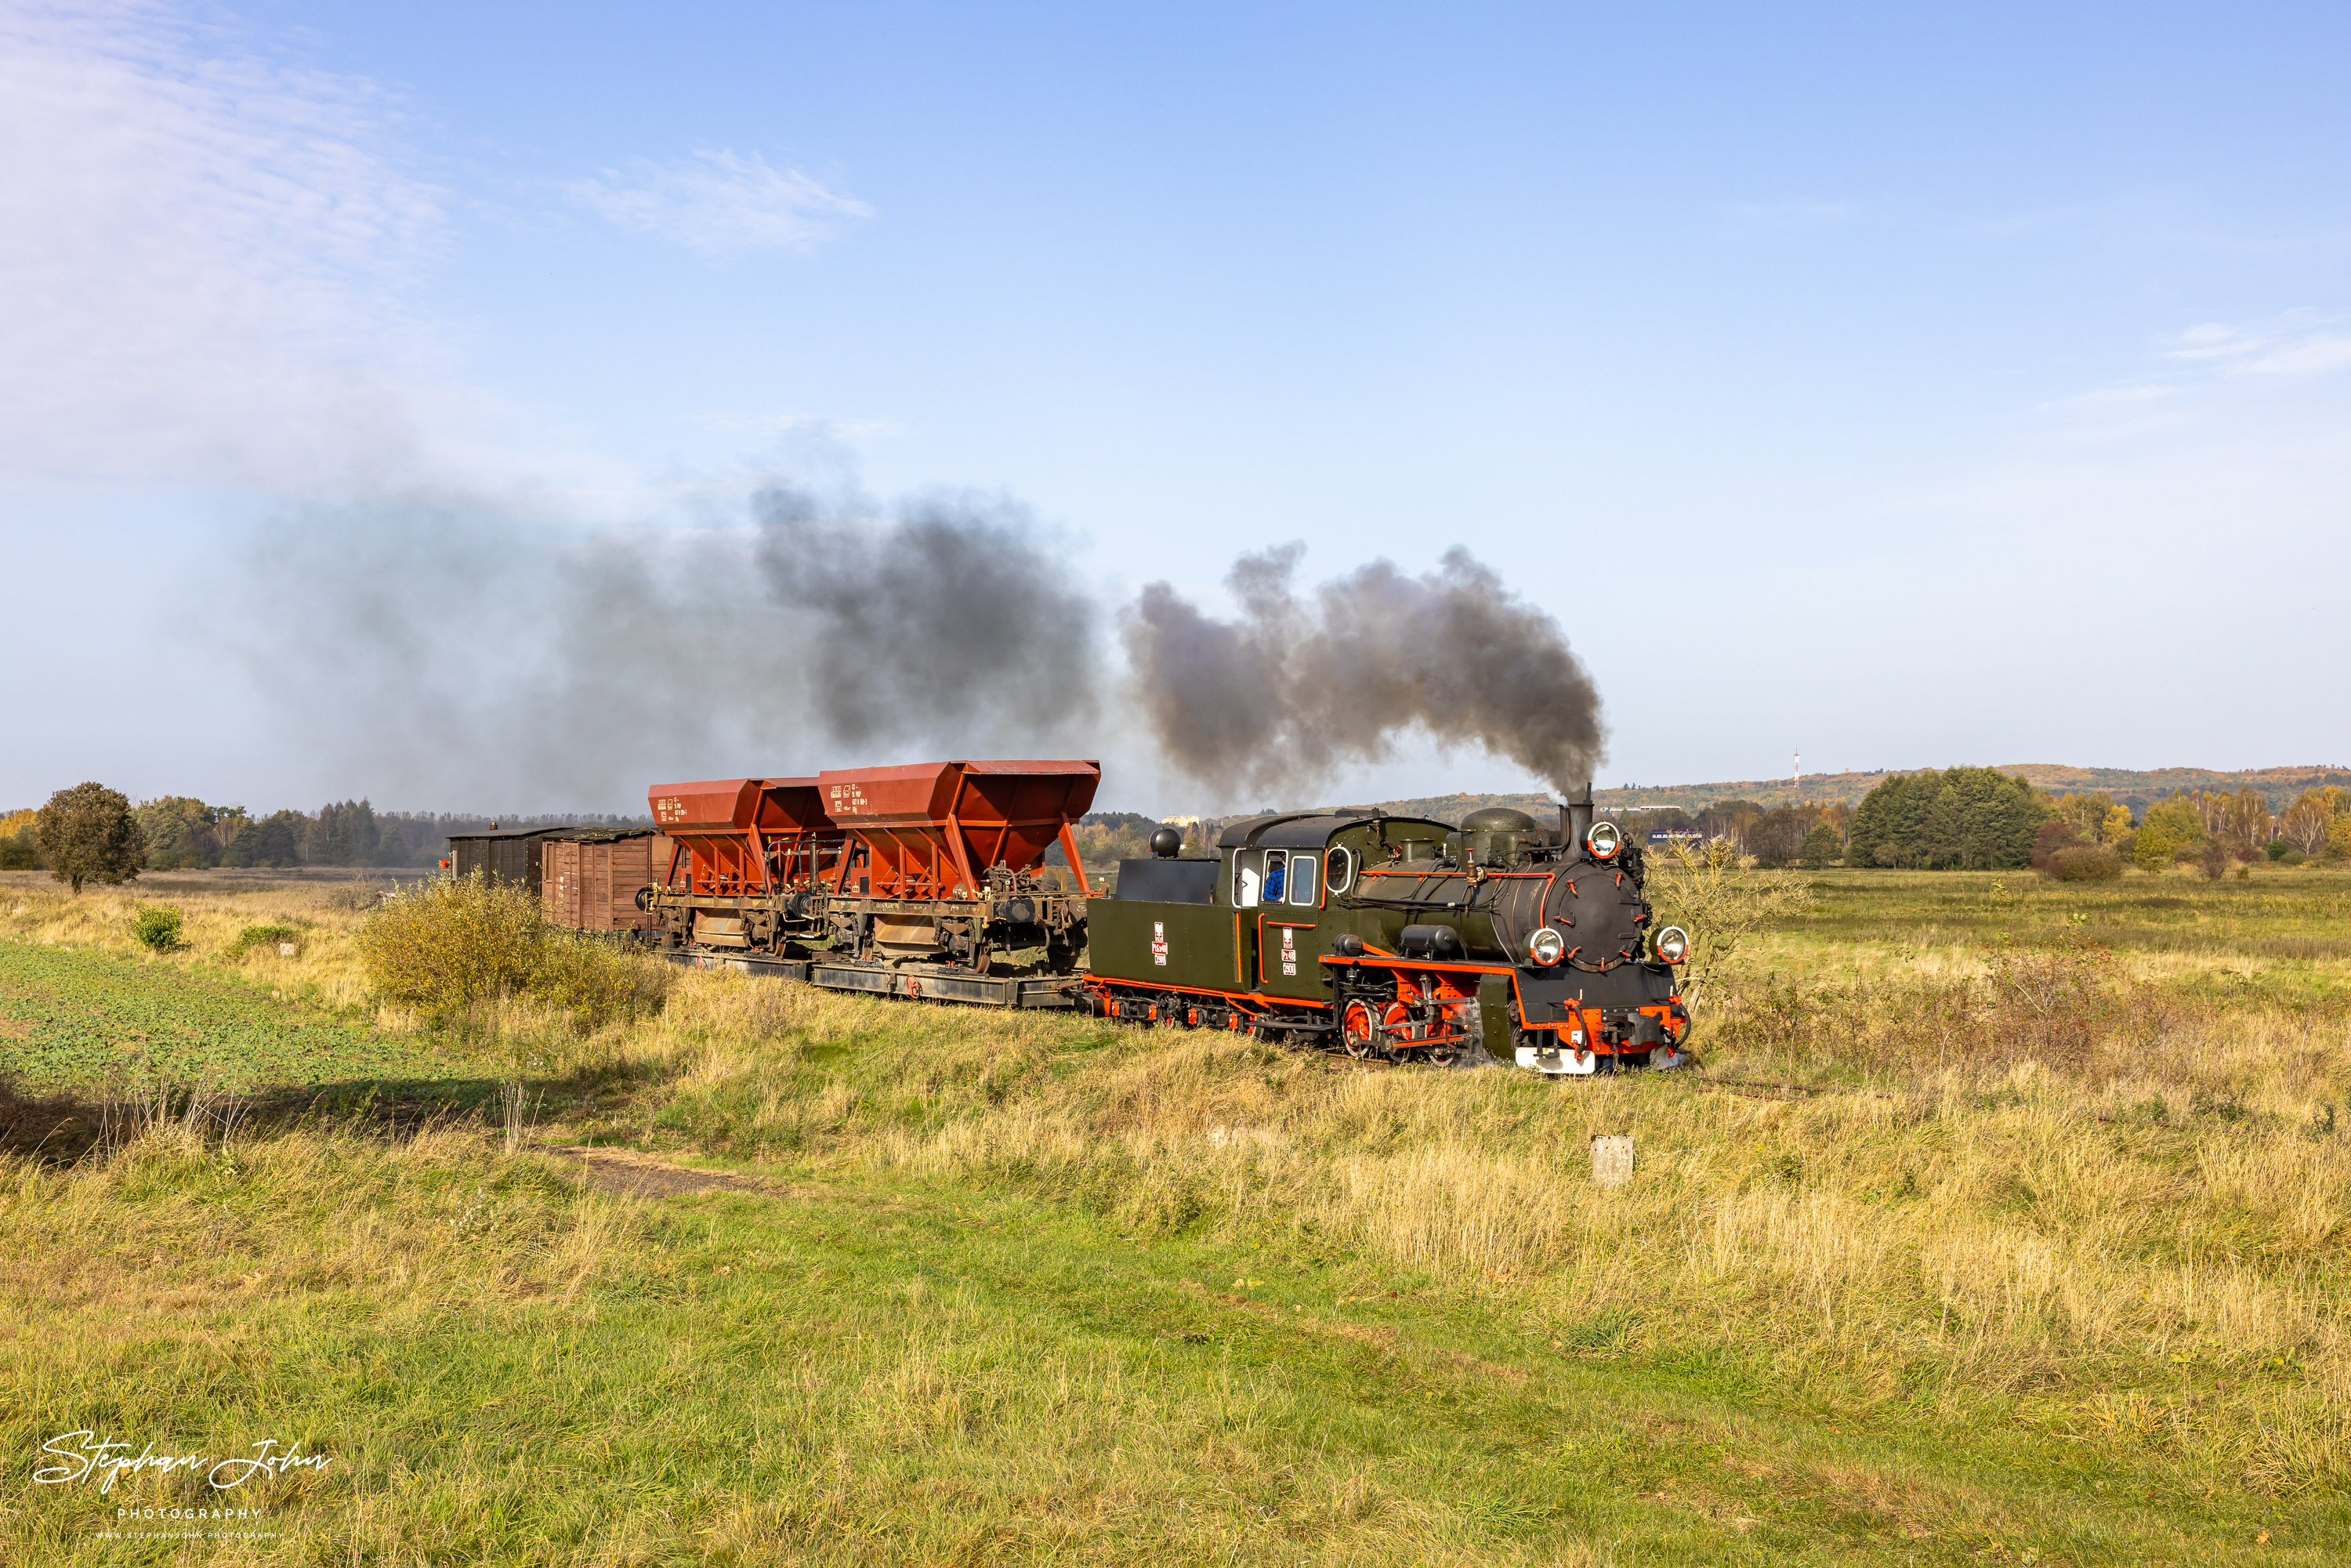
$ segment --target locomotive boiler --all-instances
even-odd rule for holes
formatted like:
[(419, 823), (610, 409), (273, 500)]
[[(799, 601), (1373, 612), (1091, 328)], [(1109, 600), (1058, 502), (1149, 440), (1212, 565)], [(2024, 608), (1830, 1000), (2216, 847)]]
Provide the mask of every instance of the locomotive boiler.
[(1673, 979), (1688, 943), (1677, 927), (1654, 930), (1641, 854), (1611, 822), (1595, 821), (1587, 789), (1585, 800), (1564, 808), (1556, 833), (1507, 808), (1474, 811), (1457, 830), (1435, 821), (1363, 814), (1296, 813), (1258, 818), (1225, 829), (1214, 857), (1177, 858), (1176, 834), (1164, 829), (1153, 859), (1123, 863), (1115, 898), (1092, 901), (1088, 1005), (1116, 1018), (1233, 1029), (1325, 1044), (1361, 1058), (1447, 1061), (1498, 1060), (1547, 1073), (1586, 1074), (1604, 1067), (1676, 1064), (1690, 1024)]

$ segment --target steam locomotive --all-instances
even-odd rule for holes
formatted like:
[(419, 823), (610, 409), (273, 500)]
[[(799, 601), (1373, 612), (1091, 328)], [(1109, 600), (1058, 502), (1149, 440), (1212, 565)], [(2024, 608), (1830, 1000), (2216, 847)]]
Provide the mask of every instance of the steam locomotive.
[[(1584, 800), (1563, 807), (1556, 830), (1507, 808), (1474, 811), (1460, 824), (1366, 813), (1286, 813), (1248, 820), (1223, 830), (1213, 856), (1183, 857), (1175, 829), (1154, 834), (1151, 858), (1122, 862), (1114, 893), (1092, 895), (1069, 827), (1091, 805), (1101, 774), (1093, 761), (959, 761), (777, 779), (655, 786), (648, 799), (671, 847), (659, 882), (637, 894), (648, 938), (684, 962), (728, 966), (837, 988), (1001, 1006), (1067, 1008), (1134, 1021), (1237, 1030), (1376, 1060), (1469, 1064), (1499, 1060), (1552, 1075), (1677, 1063), (1691, 1026), (1673, 977), (1689, 946), (1678, 928), (1654, 929), (1641, 852)], [(1056, 842), (1068, 861), (1069, 882), (1042, 863)]]

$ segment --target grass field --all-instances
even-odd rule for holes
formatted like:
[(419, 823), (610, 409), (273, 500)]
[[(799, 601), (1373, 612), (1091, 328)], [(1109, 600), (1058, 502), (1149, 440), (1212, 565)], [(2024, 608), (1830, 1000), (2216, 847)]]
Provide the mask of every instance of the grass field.
[[(0, 1562), (171, 1562), (2335, 1563), (2351, 1536), (2351, 1348), (2344, 1335), (2351, 1199), (2351, 875), (2262, 870), (2244, 883), (2169, 875), (2084, 889), (1985, 875), (1823, 873), (1808, 908), (1758, 940), (1702, 1026), (1708, 1071), (1552, 1084), (1501, 1071), (1371, 1071), (1227, 1038), (849, 998), (714, 974), (686, 977), (658, 1019), (579, 1038), (528, 1014), (438, 1034), (367, 1000), (349, 944), (360, 901), (338, 887), (198, 880), (139, 894), (184, 909), (188, 950), (149, 958), (129, 938), (131, 902), (0, 876), (0, 1016), (43, 1031), (0, 1046), (95, 1099), (112, 1059), (35, 1043), (143, 1030), (141, 1061), (194, 1080), (240, 1029), (276, 1038), (232, 1055), (265, 1078), (444, 1084), (453, 1113), (425, 1132), (389, 1137), (365, 1113), (256, 1112), (232, 1134), (183, 1106), (111, 1153), (0, 1167), (0, 1444), (27, 1458), (64, 1432), (223, 1457), (271, 1438), (331, 1461), (222, 1494), (181, 1472), (0, 1490)], [(252, 1506), (251, 1538), (114, 1539), (127, 1498), (141, 1508)], [(538, 1099), (539, 1148), (506, 1155), (492, 1091), (519, 1071)], [(1614, 1192), (1592, 1186), (1584, 1145), (1599, 1131), (1635, 1134), (1639, 1176)], [(263, 919), (307, 923), (297, 957), (232, 950)]]

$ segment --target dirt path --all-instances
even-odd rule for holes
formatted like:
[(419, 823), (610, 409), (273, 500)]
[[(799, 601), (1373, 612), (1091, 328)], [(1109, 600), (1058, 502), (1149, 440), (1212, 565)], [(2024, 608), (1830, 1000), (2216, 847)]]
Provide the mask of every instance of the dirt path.
[(588, 1178), (601, 1191), (623, 1196), (654, 1197), (726, 1191), (776, 1197), (790, 1197), (793, 1189), (782, 1184), (735, 1173), (686, 1167), (636, 1151), (615, 1147), (542, 1145), (542, 1151), (577, 1161), (585, 1166)]

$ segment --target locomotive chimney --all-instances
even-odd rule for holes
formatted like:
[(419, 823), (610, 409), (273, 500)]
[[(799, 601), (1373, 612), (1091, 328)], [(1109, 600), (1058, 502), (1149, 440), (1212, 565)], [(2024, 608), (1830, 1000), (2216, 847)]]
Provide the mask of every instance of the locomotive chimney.
[(1562, 852), (1571, 861), (1588, 858), (1589, 851), (1585, 841), (1593, 820), (1595, 807), (1592, 797), (1590, 781), (1588, 779), (1581, 800), (1566, 803), (1562, 807), (1563, 830), (1566, 835)]

